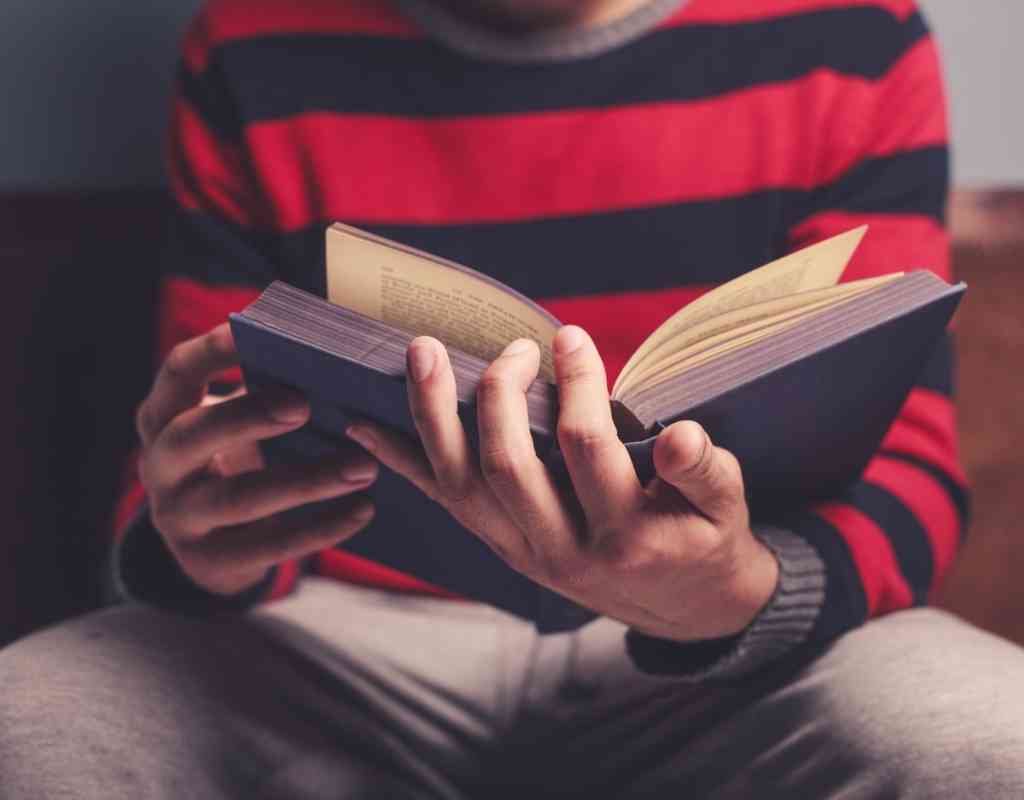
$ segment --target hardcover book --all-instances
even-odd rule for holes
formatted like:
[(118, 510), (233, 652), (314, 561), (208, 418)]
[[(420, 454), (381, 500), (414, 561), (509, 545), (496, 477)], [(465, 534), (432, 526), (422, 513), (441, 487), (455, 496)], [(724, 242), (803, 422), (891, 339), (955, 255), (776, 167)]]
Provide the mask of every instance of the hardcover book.
[[(770, 520), (792, 508), (834, 495), (860, 476), (943, 333), (965, 289), (924, 270), (840, 283), (841, 275), (867, 228), (858, 228), (760, 267), (714, 289), (678, 311), (654, 331), (631, 356), (611, 389), (612, 416), (642, 482), (653, 479), (653, 444), (659, 431), (679, 419), (694, 419), (741, 462), (752, 518)], [(340, 445), (350, 417), (365, 417), (416, 436), (405, 388), (405, 351), (416, 335), (432, 335), (446, 344), (457, 383), (460, 415), (471, 439), (475, 437), (475, 389), (484, 370), (509, 342), (522, 336), (536, 341), (541, 351), (541, 373), (527, 392), (528, 413), (538, 455), (565, 481), (556, 437), (557, 403), (550, 347), (561, 322), (517, 291), (470, 268), (337, 223), (327, 230), (327, 299), (277, 281), (230, 321), (247, 386), (288, 385), (309, 398), (312, 416), (307, 426), (263, 443), (268, 462), (320, 458)], [(383, 471), (373, 489), (378, 511), (372, 524), (344, 544), (345, 549), (463, 596), (487, 602), (533, 621), (542, 632), (573, 629), (594, 615), (510, 569), (476, 537), (395, 474)]]

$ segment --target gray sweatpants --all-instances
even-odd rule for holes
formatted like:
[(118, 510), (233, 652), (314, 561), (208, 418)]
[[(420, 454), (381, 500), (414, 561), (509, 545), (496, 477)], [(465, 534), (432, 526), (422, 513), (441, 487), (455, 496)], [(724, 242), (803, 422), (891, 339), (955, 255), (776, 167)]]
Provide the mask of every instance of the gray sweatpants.
[(0, 652), (0, 795), (4, 798), (465, 798), (520, 797), (655, 798), (1024, 798), (1024, 652), (936, 610), (916, 610), (885, 617), (841, 639), (813, 662), (728, 688), (687, 685), (674, 678), (646, 676), (633, 669), (623, 646), (623, 625), (602, 618), (576, 633), (539, 638), (528, 624), (483, 605), (392, 594), (308, 577), (294, 596), (240, 619), (198, 623), (137, 606), (110, 609), (43, 632)]

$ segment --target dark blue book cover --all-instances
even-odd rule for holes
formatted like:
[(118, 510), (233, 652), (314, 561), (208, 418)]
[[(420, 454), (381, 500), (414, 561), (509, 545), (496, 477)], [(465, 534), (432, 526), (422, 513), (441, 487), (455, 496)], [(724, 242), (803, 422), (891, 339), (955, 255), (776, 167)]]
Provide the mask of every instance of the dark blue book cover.
[[(753, 519), (768, 520), (791, 509), (834, 495), (858, 477), (883, 437), (945, 329), (965, 287), (950, 286), (929, 272), (915, 272), (846, 302), (837, 309), (688, 371), (683, 382), (640, 394), (615, 408), (621, 434), (642, 480), (653, 479), (652, 448), (657, 431), (680, 418), (696, 419), (717, 444), (733, 452), (741, 464)], [(268, 461), (318, 458), (339, 445), (350, 416), (366, 417), (415, 435), (405, 393), (404, 351), (413, 336), (282, 283), (275, 283), (248, 308), (230, 319), (247, 386), (283, 384), (302, 391), (310, 400), (313, 415), (305, 428), (264, 443)], [(371, 491), (378, 512), (370, 525), (341, 546), (347, 550), (462, 595), (491, 604), (534, 622), (541, 631), (572, 630), (595, 615), (512, 570), (474, 535), (394, 473), (385, 470)], [(553, 437), (557, 408), (554, 387), (540, 380), (529, 391), (530, 419), (538, 452), (556, 473), (565, 474)], [(482, 360), (452, 351), (459, 389), (460, 413), (472, 439), (475, 427), (475, 380), (486, 365)]]

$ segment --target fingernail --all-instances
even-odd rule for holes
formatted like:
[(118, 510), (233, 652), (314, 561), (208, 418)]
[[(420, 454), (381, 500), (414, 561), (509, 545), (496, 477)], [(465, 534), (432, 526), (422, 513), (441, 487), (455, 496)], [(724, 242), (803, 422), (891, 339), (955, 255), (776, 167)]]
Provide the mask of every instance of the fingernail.
[(427, 342), (422, 342), (414, 340), (408, 349), (407, 358), (409, 374), (415, 383), (420, 383), (427, 379), (433, 370), (436, 360), (436, 353), (433, 345)]
[(521, 338), (513, 341), (506, 346), (502, 353), (502, 356), (511, 355), (518, 355), (526, 352), (531, 349), (534, 345), (533, 341), (529, 339)]
[(363, 463), (361, 464), (352, 464), (344, 465), (340, 471), (340, 476), (343, 482), (348, 483), (365, 483), (370, 481), (376, 477), (377, 471), (375, 465)]
[(585, 335), (582, 329), (573, 325), (568, 325), (561, 328), (557, 333), (553, 342), (553, 349), (557, 355), (567, 355), (573, 353), (582, 346), (585, 340)]
[(376, 447), (376, 439), (369, 429), (361, 426), (352, 425), (346, 429), (346, 435), (360, 445), (369, 452), (373, 452)]
[(269, 413), (274, 420), (283, 423), (295, 423), (305, 420), (309, 413), (309, 406), (305, 399), (296, 395), (290, 395), (285, 398), (277, 400), (271, 405)]

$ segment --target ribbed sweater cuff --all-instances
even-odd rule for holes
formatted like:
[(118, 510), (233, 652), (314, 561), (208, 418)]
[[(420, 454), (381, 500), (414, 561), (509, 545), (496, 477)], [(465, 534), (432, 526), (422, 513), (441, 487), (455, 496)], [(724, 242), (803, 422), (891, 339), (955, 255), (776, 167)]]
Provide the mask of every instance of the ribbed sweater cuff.
[(801, 538), (781, 528), (759, 526), (753, 532), (774, 553), (779, 565), (779, 580), (772, 598), (750, 625), (739, 634), (721, 639), (683, 643), (650, 637), (632, 630), (626, 634), (627, 649), (637, 667), (646, 673), (677, 676), (688, 681), (728, 680), (749, 676), (761, 668), (787, 655), (805, 642), (823, 605), (825, 596), (825, 565), (815, 550)]
[(223, 595), (207, 591), (194, 582), (180, 567), (151, 520), (148, 504), (144, 504), (126, 528), (123, 535), (113, 548), (110, 573), (114, 599), (136, 601), (184, 615), (205, 617), (243, 612), (267, 598), (275, 577), (275, 569), (271, 569), (259, 583), (241, 592), (231, 595)]

